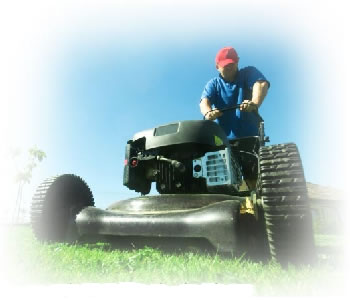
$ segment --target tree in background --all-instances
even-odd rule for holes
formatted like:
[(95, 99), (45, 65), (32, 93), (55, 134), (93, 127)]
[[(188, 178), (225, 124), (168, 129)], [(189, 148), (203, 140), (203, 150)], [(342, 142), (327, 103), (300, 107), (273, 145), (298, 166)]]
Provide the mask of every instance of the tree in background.
[[(18, 185), (16, 201), (14, 210), (12, 218), (12, 223), (18, 223), (20, 219), (20, 215), (22, 210), (23, 201), (22, 196), (23, 187), (25, 184), (29, 184), (32, 178), (32, 174), (33, 170), (46, 156), (45, 152), (41, 150), (34, 146), (27, 151), (29, 155), (27, 160), (22, 168), (17, 166), (17, 173), (15, 176), (15, 181)], [(20, 150), (17, 149), (12, 151), (12, 157), (15, 161), (20, 154)]]

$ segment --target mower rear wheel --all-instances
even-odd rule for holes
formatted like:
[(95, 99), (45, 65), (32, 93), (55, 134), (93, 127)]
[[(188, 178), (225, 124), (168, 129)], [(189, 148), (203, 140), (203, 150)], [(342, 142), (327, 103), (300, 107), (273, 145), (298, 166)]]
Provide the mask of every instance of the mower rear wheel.
[(295, 144), (289, 143), (261, 147), (259, 151), (259, 167), (258, 192), (263, 204), (262, 204), (271, 257), (283, 265), (290, 263), (312, 263), (315, 258), (315, 247), (310, 206), (302, 164), (298, 150)]
[(54, 177), (45, 180), (37, 189), (33, 197), (31, 207), (31, 223), (34, 234), (38, 240), (56, 242), (70, 242), (76, 240), (77, 236), (75, 221), (76, 215), (85, 207), (94, 205), (94, 201), (92, 193), (88, 186), (82, 178), (72, 174), (66, 174)]
[(239, 216), (238, 229), (238, 240), (239, 238), (238, 248), (240, 253), (244, 253), (248, 259), (251, 259), (255, 261), (266, 261), (270, 258), (269, 251), (269, 246), (266, 234), (265, 225), (261, 216), (258, 220), (255, 215), (249, 214), (243, 214)]

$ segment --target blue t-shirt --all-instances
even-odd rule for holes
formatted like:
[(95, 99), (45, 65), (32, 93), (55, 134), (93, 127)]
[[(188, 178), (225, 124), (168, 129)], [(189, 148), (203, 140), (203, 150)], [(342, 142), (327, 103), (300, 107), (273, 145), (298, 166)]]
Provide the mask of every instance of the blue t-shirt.
[[(255, 82), (261, 80), (267, 81), (263, 74), (254, 67), (248, 66), (237, 71), (237, 74), (234, 82), (226, 82), (220, 75), (210, 80), (205, 87), (202, 94), (201, 99), (208, 98), (212, 106), (218, 109), (220, 109), (240, 104), (245, 100), (251, 100), (252, 96), (252, 88)], [(258, 130), (259, 120), (257, 116), (254, 112), (243, 112), (238, 109), (224, 112), (222, 116), (215, 120), (224, 130), (229, 140), (230, 139), (248, 136), (254, 136), (258, 135)]]

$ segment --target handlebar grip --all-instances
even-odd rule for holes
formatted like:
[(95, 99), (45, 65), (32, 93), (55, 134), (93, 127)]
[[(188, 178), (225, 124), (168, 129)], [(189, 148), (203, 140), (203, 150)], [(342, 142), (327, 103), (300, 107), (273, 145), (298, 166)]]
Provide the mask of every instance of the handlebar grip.
[[(205, 113), (204, 118), (203, 116), (203, 120), (206, 120), (206, 115), (211, 112), (215, 110), (220, 110), (222, 112), (232, 110), (239, 109), (240, 107), (240, 105), (236, 105), (234, 106), (221, 109), (216, 108), (209, 111)], [(263, 118), (261, 116), (258, 112), (258, 110), (255, 110), (251, 112), (255, 113), (259, 120), (259, 122), (264, 122)]]

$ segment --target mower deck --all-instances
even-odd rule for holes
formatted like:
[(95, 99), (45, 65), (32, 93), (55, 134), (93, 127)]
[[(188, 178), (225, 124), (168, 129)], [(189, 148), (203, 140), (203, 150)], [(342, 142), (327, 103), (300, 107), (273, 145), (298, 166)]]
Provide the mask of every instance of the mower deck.
[(237, 247), (237, 225), (241, 201), (246, 198), (234, 196), (218, 194), (192, 194), (186, 195), (173, 194), (169, 195), (145, 196), (117, 202), (105, 210), (93, 207), (86, 207), (77, 215), (76, 220), (77, 230), (80, 235), (106, 235), (128, 237), (186, 238), (204, 238), (220, 252), (233, 252)]

